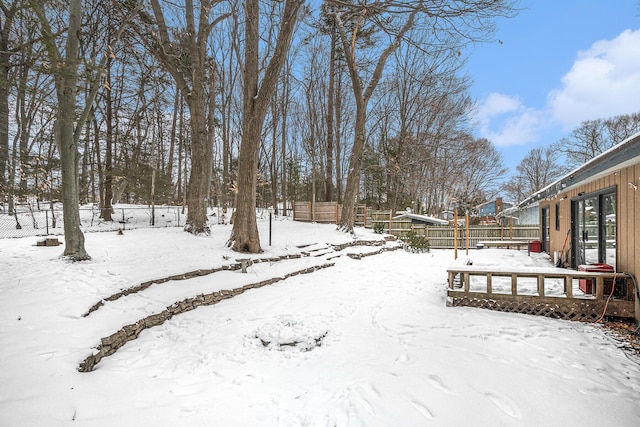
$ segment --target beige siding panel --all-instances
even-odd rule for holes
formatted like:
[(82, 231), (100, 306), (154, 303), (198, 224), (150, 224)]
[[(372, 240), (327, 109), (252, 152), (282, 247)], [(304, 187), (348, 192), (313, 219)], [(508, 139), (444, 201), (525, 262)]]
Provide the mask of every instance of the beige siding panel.
[[(637, 221), (640, 216), (640, 164), (636, 164), (635, 167), (629, 168), (631, 171), (631, 176), (629, 176), (629, 182), (625, 184), (628, 192), (629, 208), (629, 214), (631, 218), (631, 225), (633, 228), (629, 230), (630, 236), (634, 236), (633, 240), (634, 244), (633, 254), (629, 260), (629, 265), (630, 269), (638, 279), (640, 275), (640, 225), (637, 224)], [(635, 188), (628, 183), (635, 184)]]

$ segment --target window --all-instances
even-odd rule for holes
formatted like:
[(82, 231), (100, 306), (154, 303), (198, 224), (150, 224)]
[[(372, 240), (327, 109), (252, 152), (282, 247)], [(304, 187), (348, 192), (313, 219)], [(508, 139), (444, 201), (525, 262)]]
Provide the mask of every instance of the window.
[(560, 205), (561, 204), (557, 203), (555, 205), (555, 213), (554, 211), (555, 217), (555, 228), (558, 232), (560, 229)]
[(616, 203), (615, 188), (610, 188), (599, 192), (580, 196), (572, 201), (572, 248), (572, 263), (574, 267), (583, 264), (606, 263), (616, 268)]

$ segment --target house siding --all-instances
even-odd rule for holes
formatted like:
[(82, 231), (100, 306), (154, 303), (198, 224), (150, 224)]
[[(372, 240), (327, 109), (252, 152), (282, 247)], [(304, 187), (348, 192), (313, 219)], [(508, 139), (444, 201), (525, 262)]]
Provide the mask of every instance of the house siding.
[[(571, 228), (571, 201), (579, 196), (579, 193), (590, 194), (608, 188), (615, 187), (616, 199), (616, 271), (632, 273), (636, 278), (640, 280), (640, 226), (636, 225), (636, 219), (640, 214), (640, 162), (627, 167), (620, 169), (587, 183), (572, 188), (568, 191), (558, 193), (552, 200), (540, 200), (540, 213), (543, 207), (548, 206), (551, 213), (549, 228), (549, 247), (551, 255), (562, 251), (567, 233)], [(556, 203), (559, 203), (560, 213), (560, 228), (556, 230), (555, 218), (553, 214)], [(640, 308), (636, 300), (636, 318), (640, 320)], [(567, 243), (566, 253), (571, 246), (571, 235)], [(539, 216), (541, 225), (541, 216)]]

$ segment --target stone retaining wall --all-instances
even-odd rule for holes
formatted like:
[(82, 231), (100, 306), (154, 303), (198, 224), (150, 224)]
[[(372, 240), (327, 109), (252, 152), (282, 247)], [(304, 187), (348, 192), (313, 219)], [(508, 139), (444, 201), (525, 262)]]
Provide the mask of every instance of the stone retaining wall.
[(136, 339), (143, 330), (162, 324), (176, 315), (190, 311), (201, 306), (209, 306), (241, 294), (247, 290), (261, 287), (275, 283), (300, 274), (308, 274), (323, 268), (332, 267), (334, 263), (319, 265), (289, 273), (284, 276), (269, 279), (230, 290), (221, 290), (207, 294), (203, 294), (174, 303), (161, 312), (142, 319), (133, 324), (126, 325), (116, 332), (106, 337), (102, 338), (94, 353), (81, 362), (78, 368), (79, 372), (90, 372), (103, 358), (111, 355), (128, 342)]
[[(198, 307), (212, 305), (240, 294), (250, 289), (258, 288), (275, 283), (300, 274), (306, 274), (335, 265), (333, 263), (326, 263), (322, 265), (307, 268), (290, 273), (283, 276), (269, 279), (230, 290), (222, 290), (189, 298), (176, 302), (161, 312), (144, 318), (135, 323), (126, 325), (116, 332), (106, 337), (102, 338), (94, 353), (81, 362), (78, 368), (79, 372), (91, 372), (95, 366), (104, 358), (113, 354), (128, 342), (136, 339), (143, 330), (162, 324), (176, 315), (190, 311)], [(153, 285), (165, 283), (174, 280), (185, 280), (227, 270), (232, 272), (241, 268), (241, 263), (234, 263), (210, 269), (202, 269), (144, 282), (137, 286), (122, 291), (103, 299), (92, 306), (83, 316), (86, 317), (103, 306), (105, 301), (114, 301), (120, 298), (143, 290)], [(357, 259), (399, 249), (401, 246), (385, 247), (386, 241), (356, 241), (335, 245), (330, 245), (334, 251), (341, 251), (348, 247), (359, 246), (383, 246), (379, 250), (364, 254), (347, 254), (350, 258)], [(277, 257), (251, 259), (252, 263), (271, 262), (278, 262), (283, 260), (301, 258), (301, 254), (294, 254)]]

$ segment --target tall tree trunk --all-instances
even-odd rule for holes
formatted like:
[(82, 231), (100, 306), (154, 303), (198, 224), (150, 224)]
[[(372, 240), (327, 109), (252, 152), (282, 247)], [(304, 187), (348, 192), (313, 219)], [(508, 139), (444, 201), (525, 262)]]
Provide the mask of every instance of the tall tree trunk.
[(260, 119), (260, 113), (257, 109), (259, 76), (258, 63), (259, 54), (258, 50), (259, 36), (259, 0), (246, 0), (245, 5), (246, 18), (245, 25), (245, 52), (243, 93), (244, 97), (242, 132), (242, 139), (239, 157), (236, 208), (232, 234), (230, 241), (234, 250), (242, 252), (258, 253), (262, 251), (256, 221), (256, 205), (258, 161), (263, 115)]
[(9, 95), (11, 84), (9, 80), (9, 74), (11, 65), (10, 60), (12, 53), (9, 49), (9, 40), (13, 25), (15, 15), (18, 9), (19, 1), (12, 1), (10, 8), (3, 7), (4, 19), (0, 19), (0, 196), (9, 191), (6, 187), (7, 183), (7, 174), (9, 163)]
[(277, 130), (278, 122), (276, 118), (277, 116), (277, 101), (275, 95), (271, 102), (272, 112), (272, 134), (271, 157), (271, 187), (272, 205), (274, 210), (274, 214), (277, 216), (279, 212), (278, 208), (277, 181), (278, 177), (277, 162), (277, 146), (276, 142), (277, 136)]
[(56, 71), (54, 75), (58, 105), (55, 129), (55, 137), (57, 146), (60, 153), (65, 240), (65, 249), (63, 255), (71, 260), (76, 261), (91, 259), (84, 247), (84, 236), (80, 228), (78, 181), (78, 171), (77, 167), (78, 159), (78, 136), (75, 130), (76, 112), (76, 90), (78, 77), (80, 34), (82, 18), (82, 0), (70, 0), (69, 7), (69, 24), (64, 56), (58, 51), (53, 34), (50, 28), (45, 14), (43, 5), (34, 0), (30, 3), (35, 9), (41, 24), (43, 40), (47, 48), (48, 56)]
[(188, 99), (189, 109), (191, 116), (191, 135), (192, 139), (191, 168), (187, 198), (188, 213), (185, 231), (198, 235), (202, 234), (206, 235), (210, 234), (210, 229), (207, 223), (207, 202), (210, 184), (207, 180), (210, 176), (209, 171), (212, 152), (212, 145), (207, 133), (207, 125), (205, 109), (205, 96), (202, 84), (194, 84), (191, 95)]
[[(287, 151), (286, 149), (287, 135), (287, 125), (289, 98), (290, 83), (288, 78), (284, 78), (283, 83), (282, 94), (280, 103), (282, 111), (281, 122), (281, 166), (282, 170), (281, 185), (281, 195), (283, 203), (283, 210), (282, 215), (287, 217), (287, 159), (286, 155)], [(289, 63), (285, 64), (287, 76), (289, 74)]]
[(342, 197), (343, 193), (342, 188), (342, 131), (342, 74), (340, 70), (338, 78), (335, 96), (335, 124), (336, 122), (335, 131), (335, 142), (336, 186), (336, 199), (339, 205), (342, 203)]
[(245, 5), (245, 54), (244, 69), (242, 141), (239, 155), (237, 204), (233, 228), (229, 243), (235, 251), (257, 253), (262, 252), (256, 221), (256, 205), (258, 162), (262, 128), (267, 109), (289, 49), (299, 9), (304, 1), (298, 0), (287, 0), (285, 4), (275, 48), (265, 71), (262, 83), (258, 83), (259, 69), (259, 0), (246, 0)]
[(99, 206), (102, 208), (104, 205), (104, 172), (102, 163), (102, 159), (100, 151), (100, 143), (99, 126), (96, 119), (93, 115), (92, 120), (94, 131), (94, 150), (96, 158), (96, 167), (98, 175), (98, 194)]
[(217, 129), (215, 113), (216, 109), (217, 76), (215, 64), (212, 64), (210, 72), (209, 85), (208, 122), (207, 126), (208, 130), (209, 146), (207, 162), (207, 180), (208, 184), (207, 191), (208, 206), (212, 207), (211, 194), (212, 196), (211, 186), (214, 181), (213, 176), (213, 166), (215, 141), (217, 137)]
[[(339, 14), (335, 14), (337, 27), (345, 54), (346, 63), (352, 83), (352, 87), (356, 105), (356, 116), (353, 145), (349, 163), (349, 171), (346, 184), (342, 214), (339, 225), (342, 230), (353, 233), (353, 229), (355, 222), (355, 210), (358, 193), (366, 133), (366, 113), (367, 105), (382, 76), (388, 57), (399, 47), (404, 36), (412, 26), (418, 10), (413, 10), (409, 15), (403, 26), (394, 37), (393, 41), (381, 52), (377, 60), (376, 65), (366, 89), (363, 86), (355, 56), (355, 51)], [(358, 24), (352, 31), (357, 34)]]
[[(178, 203), (182, 203), (183, 199), (183, 164), (185, 158), (186, 160), (186, 150), (185, 146), (186, 144), (184, 136), (184, 129), (183, 125), (184, 121), (184, 109), (182, 101), (179, 107), (179, 112), (180, 120), (178, 126), (178, 159), (177, 182), (177, 190), (175, 194)], [(186, 171), (186, 165), (185, 163), (184, 168)]]
[(329, 77), (327, 99), (327, 114), (326, 118), (327, 130), (326, 162), (325, 179), (325, 201), (329, 202), (333, 200), (333, 162), (334, 140), (334, 109), (335, 87), (335, 64), (336, 34), (335, 29), (331, 29), (331, 41), (329, 67)]
[(113, 103), (111, 75), (111, 69), (112, 61), (110, 56), (106, 64), (105, 86), (105, 106), (106, 110), (105, 117), (106, 124), (105, 147), (104, 194), (103, 204), (101, 208), (101, 216), (106, 221), (112, 221), (113, 207), (113, 146), (114, 138), (113, 123), (114, 119), (113, 110)]
[[(179, 90), (176, 90), (176, 94), (174, 100), (174, 106), (172, 120), (170, 142), (169, 152), (167, 161), (167, 165), (166, 180), (169, 186), (173, 185), (172, 184), (173, 178), (173, 172), (174, 154), (176, 142), (177, 126), (177, 121), (179, 109), (179, 104), (181, 101), (181, 94)], [(178, 177), (178, 182), (180, 181)]]

